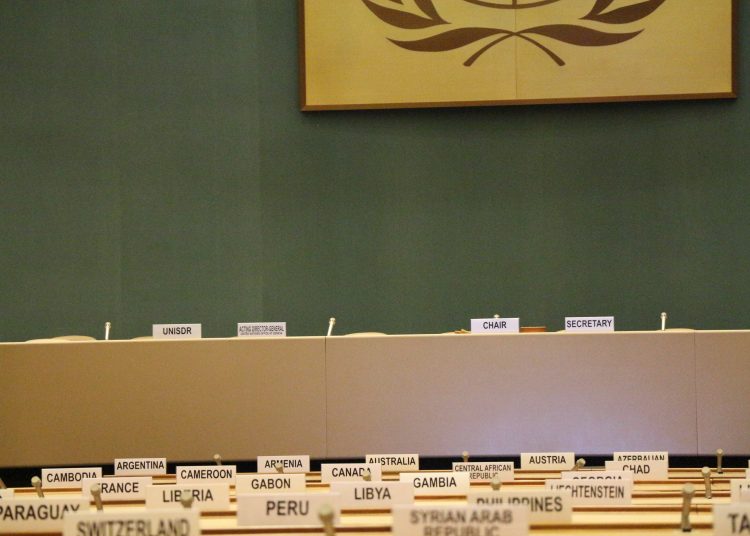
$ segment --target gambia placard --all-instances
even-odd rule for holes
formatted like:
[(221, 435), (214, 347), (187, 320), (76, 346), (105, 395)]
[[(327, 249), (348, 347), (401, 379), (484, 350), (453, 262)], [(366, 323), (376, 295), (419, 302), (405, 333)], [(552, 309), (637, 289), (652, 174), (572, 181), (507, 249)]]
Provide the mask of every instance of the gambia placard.
[(541, 470), (548, 471), (569, 470), (573, 468), (575, 464), (575, 454), (571, 452), (554, 452), (552, 453), (521, 453), (520, 457), (522, 470)]
[(191, 484), (161, 485), (148, 486), (146, 490), (146, 507), (150, 509), (182, 508), (182, 500), (185, 495), (193, 497), (193, 505), (201, 511), (225, 511), (230, 509), (230, 489), (228, 483), (193, 483)]
[(323, 463), (321, 466), (321, 483), (330, 483), (334, 481), (360, 481), (366, 479), (377, 481), (381, 480), (381, 464), (353, 463)]
[(467, 497), (467, 503), (486, 506), (490, 505), (509, 506), (523, 505), (529, 509), (529, 522), (535, 524), (557, 524), (570, 523), (572, 516), (572, 503), (570, 490), (500, 490), (498, 491), (470, 491)]
[(545, 489), (550, 490), (569, 490), (571, 494), (572, 506), (587, 505), (624, 505), (631, 504), (632, 498), (633, 481), (627, 480), (605, 481), (583, 480), (554, 480), (550, 479), (545, 481)]
[(202, 328), (201, 324), (154, 324), (152, 327), (152, 335), (154, 339), (190, 339), (201, 338), (202, 334)]
[(236, 493), (303, 493), (306, 489), (306, 474), (298, 473), (280, 474), (238, 474), (236, 477)]
[(115, 476), (139, 476), (162, 475), (167, 474), (167, 462), (166, 458), (123, 458), (114, 460), (114, 470)]
[(322, 522), (318, 514), (319, 510), (325, 505), (331, 507), (334, 514), (333, 525), (339, 524), (340, 508), (338, 504), (338, 493), (303, 493), (301, 494), (237, 494), (237, 525), (242, 526), (307, 526), (320, 527)]
[(0, 501), (0, 533), (58, 532), (62, 531), (64, 518), (76, 512), (89, 510), (89, 501), (82, 498), (44, 498), (22, 499), (11, 498)]
[(178, 483), (211, 482), (225, 482), (231, 484), (235, 484), (236, 472), (236, 465), (206, 465), (204, 466), (177, 466), (175, 471), (176, 481)]
[(237, 337), (286, 337), (286, 322), (250, 322), (246, 323), (237, 323)]
[(471, 319), (471, 333), (518, 333), (520, 330), (519, 326), (520, 324), (519, 318), (481, 318), (477, 319)]
[(84, 479), (82, 482), (82, 491), (85, 498), (92, 499), (91, 487), (95, 484), (99, 484), (102, 500), (146, 500), (146, 488), (152, 484), (152, 478), (149, 476), (139, 476), (137, 477), (105, 477), (93, 479)]
[(523, 536), (529, 533), (529, 516), (526, 506), (494, 506), (472, 505), (453, 506), (441, 505), (430, 506), (422, 505), (414, 505), (408, 506), (398, 505), (393, 507), (393, 536), (457, 536), (461, 535), (484, 536)]
[(499, 461), (495, 462), (453, 462), (452, 467), (453, 472), (468, 473), (471, 482), (491, 482), (497, 475), (502, 483), (514, 480), (514, 462), (504, 462)]
[(116, 536), (120, 535), (155, 536), (200, 536), (199, 515), (198, 510), (183, 509), (179, 510), (121, 511), (117, 512), (94, 512), (78, 513), (66, 516), (64, 521), (63, 536), (81, 536), (85, 535)]
[(46, 489), (65, 488), (74, 488), (81, 489), (83, 480), (87, 478), (102, 478), (102, 467), (80, 467), (78, 468), (43, 468), (41, 472), (42, 487)]
[(306, 473), (310, 472), (310, 455), (290, 455), (268, 456), (257, 456), (257, 473), (274, 473), (279, 472), (277, 466), (281, 468), (281, 472), (288, 473)]
[(606, 332), (615, 330), (614, 316), (602, 316), (600, 317), (565, 317), (565, 332)]
[(401, 482), (411, 482), (415, 490), (415, 496), (442, 496), (465, 495), (469, 492), (470, 484), (469, 473), (443, 472), (421, 472), (419, 473), (401, 473), (399, 476)]
[(375, 463), (380, 464), (383, 472), (412, 472), (419, 471), (419, 454), (367, 454), (365, 457), (367, 463)]
[(414, 500), (414, 487), (407, 482), (353, 482), (337, 481), (330, 484), (330, 491), (340, 495), (339, 504), (341, 508), (359, 509), (364, 508), (390, 508), (398, 504), (412, 504)]

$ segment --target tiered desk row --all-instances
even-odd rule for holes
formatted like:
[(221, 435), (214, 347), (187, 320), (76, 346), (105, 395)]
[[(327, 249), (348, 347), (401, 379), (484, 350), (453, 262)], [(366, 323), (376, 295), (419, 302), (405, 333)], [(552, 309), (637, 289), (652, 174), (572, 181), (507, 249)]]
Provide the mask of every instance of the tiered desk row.
[[(724, 469), (719, 474), (716, 468), (711, 470), (709, 487), (711, 498), (707, 498), (705, 473), (696, 469), (670, 469), (667, 480), (655, 481), (635, 481), (630, 505), (574, 505), (571, 522), (551, 524), (529, 523), (530, 534), (600, 534), (610, 536), (621, 534), (672, 534), (686, 529), (683, 514), (685, 484), (692, 484), (695, 492), (689, 507), (689, 527), (692, 533), (713, 534), (713, 506), (730, 503), (730, 482), (734, 480), (746, 480), (747, 469)], [(200, 511), (199, 524), (201, 534), (297, 534), (329, 531), (344, 533), (356, 532), (361, 535), (391, 533), (393, 528), (392, 508), (342, 508), (337, 524), (327, 529), (322, 522), (299, 526), (286, 526), (282, 523), (269, 526), (242, 526), (237, 520), (237, 493), (234, 485), (230, 485), (230, 503), (228, 509)], [(560, 479), (560, 471), (532, 471), (515, 469), (512, 480), (501, 483), (499, 491), (543, 490), (547, 481)], [(413, 504), (427, 506), (461, 506), (467, 504), (467, 494), (459, 495), (422, 496), (416, 489)], [(146, 511), (145, 501), (104, 501), (100, 505), (103, 513)], [(329, 491), (329, 484), (321, 483), (321, 474), (317, 472), (305, 473), (305, 496), (310, 497)], [(83, 498), (81, 488), (41, 489), (46, 498)], [(175, 475), (157, 475), (152, 477), (154, 486), (168, 488), (175, 484)], [(14, 489), (15, 499), (35, 499), (40, 491), (32, 487)], [(473, 483), (470, 493), (478, 491), (496, 494), (497, 483)], [(383, 473), (382, 482), (391, 482), (399, 479), (398, 473)], [(175, 508), (190, 508), (201, 510), (197, 503), (191, 506), (172, 505)], [(89, 511), (96, 512), (95, 501), (91, 498)], [(62, 531), (45, 531), (49, 534), (60, 534)], [(16, 533), (9, 531), (0, 529), (1, 534)], [(439, 473), (449, 476), (448, 470)], [(581, 472), (597, 470), (586, 468)], [(10, 499), (0, 499), (7, 504)]]

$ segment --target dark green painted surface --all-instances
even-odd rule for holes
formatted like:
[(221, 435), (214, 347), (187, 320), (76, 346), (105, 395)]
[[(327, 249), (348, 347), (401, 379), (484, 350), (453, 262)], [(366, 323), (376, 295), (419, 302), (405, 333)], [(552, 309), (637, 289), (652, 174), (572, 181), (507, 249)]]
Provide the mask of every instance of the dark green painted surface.
[[(703, 328), (750, 328), (750, 106), (744, 86), (749, 62), (740, 60), (741, 93), (738, 101), (672, 102), (431, 110), (301, 113), (297, 102), (297, 0), (85, 2), (0, 1), (0, 341), (75, 333), (102, 337), (104, 321), (112, 320), (115, 339), (149, 334), (152, 322), (203, 322), (206, 337), (234, 335), (236, 321), (287, 321), (290, 335), (324, 334), (329, 316), (338, 317), (337, 331), (439, 332), (468, 326), (468, 319), (497, 313), (522, 317), (522, 324), (561, 329), (564, 315), (615, 315), (618, 329), (655, 329), (662, 309), (670, 313), (670, 324)], [(740, 20), (740, 59), (748, 57), (750, 18), (744, 8)]]

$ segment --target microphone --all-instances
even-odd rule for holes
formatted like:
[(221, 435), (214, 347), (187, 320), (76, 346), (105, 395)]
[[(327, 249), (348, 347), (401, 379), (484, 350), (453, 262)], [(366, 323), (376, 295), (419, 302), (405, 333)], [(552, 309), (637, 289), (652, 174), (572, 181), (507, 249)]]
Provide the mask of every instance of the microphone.
[(94, 499), (97, 511), (103, 511), (103, 505), (101, 495), (101, 486), (98, 484), (93, 484), (90, 489), (91, 494)]
[(35, 489), (38, 497), (40, 498), (44, 498), (44, 494), (42, 490), (42, 482), (40, 478), (38, 476), (34, 476), (31, 480), (32, 485)]
[(333, 329), (334, 326), (336, 322), (336, 319), (333, 317), (332, 316), (329, 320), (329, 324), (327, 334), (327, 336), (331, 336)]
[(105, 324), (105, 333), (104, 340), (109, 340), (109, 336), (111, 327), (111, 322), (107, 321)]
[(666, 312), (662, 312), (660, 316), (661, 316), (661, 331), (665, 331), (666, 327), (667, 314)]

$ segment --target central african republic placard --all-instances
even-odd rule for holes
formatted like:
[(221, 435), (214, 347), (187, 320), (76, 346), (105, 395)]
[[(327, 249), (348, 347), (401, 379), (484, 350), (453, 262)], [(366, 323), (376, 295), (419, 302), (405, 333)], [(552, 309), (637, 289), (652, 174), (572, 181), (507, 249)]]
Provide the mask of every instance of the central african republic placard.
[(735, 97), (734, 30), (737, 6), (734, 0), (299, 0), (301, 35), (301, 101), (303, 110), (519, 104), (535, 103)]

